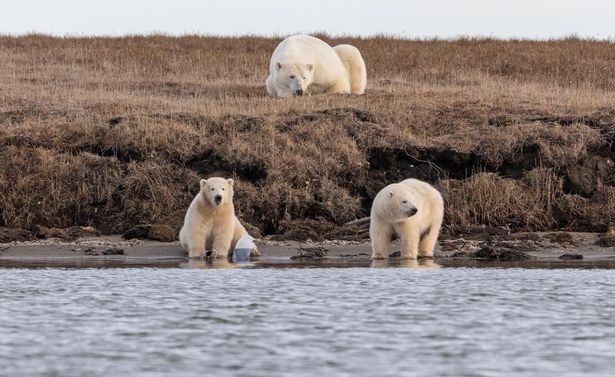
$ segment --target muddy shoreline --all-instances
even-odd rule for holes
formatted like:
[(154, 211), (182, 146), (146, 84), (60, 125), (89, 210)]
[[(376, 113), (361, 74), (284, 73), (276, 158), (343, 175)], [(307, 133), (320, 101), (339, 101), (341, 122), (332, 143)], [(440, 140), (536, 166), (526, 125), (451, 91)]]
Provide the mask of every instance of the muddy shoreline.
[[(350, 241), (332, 240), (319, 242), (277, 241), (266, 239), (256, 240), (262, 256), (252, 259), (252, 264), (259, 267), (296, 267), (300, 266), (347, 267), (351, 266), (392, 267), (427, 267), (454, 266), (479, 267), (486, 266), (535, 267), (572, 267), (587, 266), (615, 268), (615, 248), (599, 245), (600, 234), (595, 233), (548, 232), (544, 233), (515, 233), (502, 236), (467, 235), (460, 237), (443, 236), (436, 251), (434, 260), (404, 261), (394, 255), (400, 249), (395, 241), (391, 247), (392, 257), (385, 261), (370, 261), (371, 249), (369, 241)], [(163, 242), (137, 239), (125, 240), (119, 235), (111, 236), (85, 237), (70, 241), (52, 239), (0, 244), (0, 266), (8, 267), (65, 266), (63, 267), (129, 265), (164, 267), (229, 268), (234, 266), (227, 261), (208, 262), (189, 260), (178, 242)], [(485, 250), (494, 251), (496, 255), (485, 255)]]

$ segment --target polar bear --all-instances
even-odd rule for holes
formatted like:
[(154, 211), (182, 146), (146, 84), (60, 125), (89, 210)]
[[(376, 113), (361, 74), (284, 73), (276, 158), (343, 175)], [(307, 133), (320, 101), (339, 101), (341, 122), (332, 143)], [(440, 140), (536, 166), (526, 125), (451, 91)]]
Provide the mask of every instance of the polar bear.
[(215, 250), (216, 257), (225, 258), (233, 251), (238, 240), (243, 236), (248, 234), (244, 227), (235, 214), (233, 202), (233, 180), (216, 177), (200, 180), (200, 191), (192, 201), (185, 216), (184, 223), (179, 235), (181, 245), (187, 251), (190, 258), (198, 258), (203, 256), (206, 250)]
[(442, 195), (434, 188), (425, 182), (414, 179), (407, 179), (401, 182), (388, 185), (377, 194), (371, 207), (370, 222), (370, 236), (372, 247), (372, 259), (383, 259), (387, 257), (391, 241), (394, 235), (399, 236), (401, 243), (401, 259), (415, 259), (419, 256), (424, 257), (433, 257), (433, 251), (435, 247), (443, 219), (444, 211), (444, 205)]
[(266, 81), (266, 87), (269, 95), (275, 97), (287, 97), (295, 95), (326, 93), (339, 93), (364, 94), (367, 81), (367, 76), (365, 63), (359, 51), (356, 47), (346, 44), (337, 46), (333, 48), (320, 39), (307, 35), (295, 35), (287, 38), (281, 42), (273, 52), (270, 62), (270, 74)]

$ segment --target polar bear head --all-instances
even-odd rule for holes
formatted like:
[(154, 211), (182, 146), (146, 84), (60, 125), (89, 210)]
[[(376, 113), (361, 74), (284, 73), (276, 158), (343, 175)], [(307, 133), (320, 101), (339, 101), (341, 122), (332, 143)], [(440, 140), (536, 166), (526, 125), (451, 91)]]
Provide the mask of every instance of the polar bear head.
[(411, 190), (409, 190), (402, 186), (397, 184), (392, 184), (383, 191), (383, 197), (381, 203), (380, 213), (389, 220), (395, 222), (404, 220), (415, 215), (418, 211), (416, 204), (416, 200)]
[(290, 96), (307, 94), (308, 86), (312, 83), (314, 71), (314, 65), (311, 63), (299, 63), (277, 62), (275, 66), (277, 71), (276, 80), (276, 88), (280, 96)]
[(234, 181), (231, 179), (227, 179), (216, 177), (206, 179), (202, 179), (200, 182), (200, 191), (202, 196), (205, 201), (215, 207), (232, 204), (233, 196), (233, 185)]

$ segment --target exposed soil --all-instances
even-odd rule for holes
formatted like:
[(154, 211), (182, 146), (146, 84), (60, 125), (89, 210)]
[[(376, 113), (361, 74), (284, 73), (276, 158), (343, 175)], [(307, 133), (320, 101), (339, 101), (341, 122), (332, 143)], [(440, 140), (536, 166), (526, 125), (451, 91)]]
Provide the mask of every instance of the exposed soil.
[(30, 231), (22, 229), (18, 229), (2, 228), (0, 226), (0, 243), (21, 242), (32, 240), (35, 236)]
[(615, 248), (615, 235), (601, 235), (596, 242), (597, 245), (604, 247), (608, 247)]
[(531, 256), (525, 252), (509, 249), (503, 249), (490, 245), (485, 245), (479, 250), (475, 252), (472, 256), (479, 259), (497, 260), (504, 261), (523, 260), (527, 259), (531, 259)]
[(128, 239), (142, 239), (158, 241), (163, 242), (170, 242), (174, 241), (177, 237), (176, 233), (171, 227), (167, 225), (149, 224), (135, 226), (124, 233), (123, 238)]

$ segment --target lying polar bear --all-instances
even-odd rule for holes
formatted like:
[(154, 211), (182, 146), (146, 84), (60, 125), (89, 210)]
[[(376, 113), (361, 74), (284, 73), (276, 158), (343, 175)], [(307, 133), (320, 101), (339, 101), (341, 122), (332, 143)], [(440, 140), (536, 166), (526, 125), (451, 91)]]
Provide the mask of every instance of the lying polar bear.
[(267, 91), (270, 96), (277, 97), (286, 97), (296, 95), (324, 93), (339, 93), (364, 94), (367, 80), (366, 66), (358, 49), (353, 46), (345, 44), (332, 47), (320, 39), (307, 35), (295, 35), (287, 38), (281, 42), (273, 52), (270, 63), (270, 74), (266, 82)]

